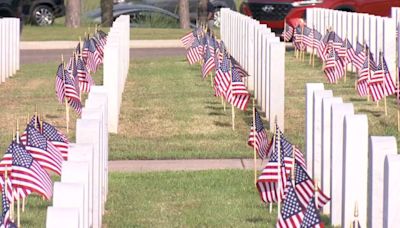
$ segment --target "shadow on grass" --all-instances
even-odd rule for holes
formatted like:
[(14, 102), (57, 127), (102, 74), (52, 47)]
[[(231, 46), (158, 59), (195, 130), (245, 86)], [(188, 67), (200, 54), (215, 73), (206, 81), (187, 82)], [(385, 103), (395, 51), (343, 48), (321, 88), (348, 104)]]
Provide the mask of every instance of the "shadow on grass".
[(211, 112), (207, 114), (210, 116), (223, 116), (226, 114), (219, 112)]
[(369, 113), (374, 116), (376, 117), (380, 117), (381, 116), (385, 114), (381, 112), (383, 111), (374, 111), (367, 109), (360, 109), (359, 112), (365, 113)]
[(231, 125), (231, 123), (216, 121), (214, 121), (214, 125), (216, 126), (223, 127), (230, 127)]
[(352, 97), (351, 99), (350, 97), (350, 101), (353, 102), (361, 102), (366, 101), (366, 98), (361, 97), (357, 97), (357, 98)]
[(255, 217), (251, 218), (247, 218), (246, 221), (247, 222), (252, 223), (256, 223), (254, 224), (259, 223), (260, 223), (264, 221), (265, 220), (261, 217)]
[(215, 111), (218, 111), (223, 110), (223, 107), (219, 106), (216, 106), (206, 105), (205, 108), (208, 109)]

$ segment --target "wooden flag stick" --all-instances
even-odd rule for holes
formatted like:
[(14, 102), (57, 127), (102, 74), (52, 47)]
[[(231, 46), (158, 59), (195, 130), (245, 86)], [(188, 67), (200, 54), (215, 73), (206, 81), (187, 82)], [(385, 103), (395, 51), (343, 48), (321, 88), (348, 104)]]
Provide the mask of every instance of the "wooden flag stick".
[[(232, 101), (231, 105), (232, 119), (232, 129), (234, 132), (235, 128), (235, 109)], [(230, 80), (231, 80), (230, 84), (230, 88), (231, 94), (232, 94), (232, 69), (230, 55), (229, 57), (229, 64)], [(234, 95), (230, 95), (232, 96)]]
[[(277, 131), (276, 139), (277, 141), (278, 159), (278, 176), (277, 189), (278, 193), (277, 196), (278, 210), (278, 214), (280, 213), (281, 205), (280, 189), (281, 185), (281, 155), (280, 138), (280, 131)], [(275, 116), (275, 126), (277, 126), (277, 116)]]
[(315, 197), (315, 205), (317, 209), (318, 207), (318, 181), (315, 177), (314, 181), (314, 185)]
[[(68, 135), (69, 132), (69, 108), (67, 99), (68, 98), (64, 97), (65, 101), (66, 118), (66, 131)], [(65, 88), (66, 76), (64, 72), (65, 65), (63, 55), (61, 55), (62, 63), (62, 70), (64, 82), (64, 94), (65, 92)], [(63, 95), (65, 96), (65, 94)]]
[[(384, 93), (384, 106), (385, 116), (387, 116), (387, 105), (386, 96)], [(379, 54), (380, 52), (380, 60), (383, 68), (383, 53), (380, 49)], [(384, 87), (386, 87), (386, 83), (384, 79)]]
[(257, 159), (257, 155), (255, 142), (256, 132), (256, 126), (255, 113), (256, 109), (255, 104), (255, 100), (253, 97), (253, 145), (254, 163), (254, 183), (256, 186), (257, 182), (257, 165), (256, 163)]
[(272, 213), (273, 205), (273, 203), (270, 203), (269, 206), (269, 213)]

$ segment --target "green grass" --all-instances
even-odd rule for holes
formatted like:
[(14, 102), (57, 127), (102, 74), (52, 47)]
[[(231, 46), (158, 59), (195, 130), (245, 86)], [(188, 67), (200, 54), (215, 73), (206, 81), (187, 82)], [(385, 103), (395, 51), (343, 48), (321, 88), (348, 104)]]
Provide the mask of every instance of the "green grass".
[[(21, 39), (21, 41), (44, 41), (63, 40), (78, 41), (80, 37), (84, 37), (85, 33), (93, 34), (95, 27), (93, 24), (88, 27), (72, 28), (67, 28), (62, 25), (56, 25), (45, 27), (41, 27), (26, 25), (23, 29)], [(191, 30), (178, 29), (156, 28), (130, 28), (130, 36), (131, 40), (164, 40), (179, 39)], [(110, 30), (107, 28), (100, 28), (106, 32)]]
[(235, 132), (231, 130), (231, 111), (228, 105), (225, 113), (220, 99), (214, 97), (209, 78), (201, 79), (199, 66), (189, 66), (183, 57), (165, 58), (135, 60), (131, 66), (130, 74), (127, 80), (123, 97), (118, 135), (111, 135), (110, 142), (110, 159), (161, 159), (168, 158), (173, 159), (196, 158), (233, 158), (248, 157), (252, 156), (252, 150), (246, 144), (248, 129), (251, 113), (236, 110)]
[(251, 171), (231, 170), (218, 171), (143, 173), (110, 173), (109, 194), (103, 225), (107, 227), (274, 227), (276, 214), (275, 209), (271, 215), (259, 199), (257, 191), (254, 186)]

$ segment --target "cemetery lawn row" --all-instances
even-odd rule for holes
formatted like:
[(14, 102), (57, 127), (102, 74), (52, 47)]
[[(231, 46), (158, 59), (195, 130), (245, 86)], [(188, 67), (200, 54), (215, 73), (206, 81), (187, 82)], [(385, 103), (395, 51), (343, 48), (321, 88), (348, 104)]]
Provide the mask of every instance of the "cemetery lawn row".
[[(83, 39), (85, 33), (89, 32), (93, 34), (95, 28), (92, 24), (89, 29), (87, 26), (74, 29), (75, 28), (67, 28), (63, 25), (56, 25), (46, 27), (30, 26), (28, 25), (24, 26), (21, 36), (21, 41), (46, 41), (63, 40), (78, 41), (80, 36)], [(130, 30), (130, 40), (163, 40), (180, 39), (183, 35), (187, 34), (190, 30), (179, 29), (155, 28), (135, 28)], [(105, 32), (109, 32), (109, 28), (102, 28)]]

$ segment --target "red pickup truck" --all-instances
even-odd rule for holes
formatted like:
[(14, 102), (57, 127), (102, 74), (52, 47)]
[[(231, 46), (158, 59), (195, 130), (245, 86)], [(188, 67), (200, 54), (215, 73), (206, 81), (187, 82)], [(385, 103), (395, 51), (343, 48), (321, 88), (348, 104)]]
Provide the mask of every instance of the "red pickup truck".
[(400, 7), (400, 0), (305, 0), (301, 1), (297, 0), (244, 0), (240, 7), (240, 12), (253, 18), (258, 20), (262, 23), (275, 30), (283, 30), (285, 17), (288, 24), (295, 26), (304, 20), (306, 16), (306, 9), (312, 7), (326, 8), (361, 13), (367, 13), (382, 16), (390, 16), (391, 7)]

